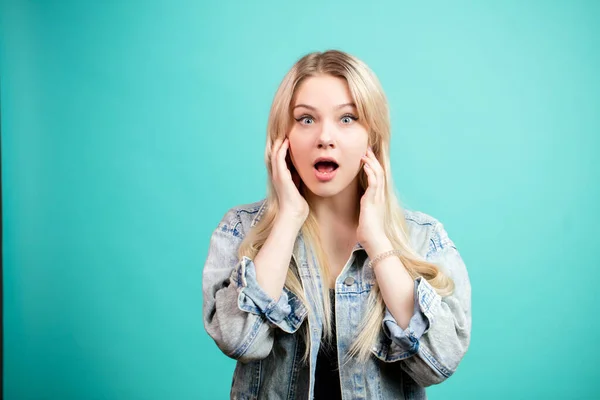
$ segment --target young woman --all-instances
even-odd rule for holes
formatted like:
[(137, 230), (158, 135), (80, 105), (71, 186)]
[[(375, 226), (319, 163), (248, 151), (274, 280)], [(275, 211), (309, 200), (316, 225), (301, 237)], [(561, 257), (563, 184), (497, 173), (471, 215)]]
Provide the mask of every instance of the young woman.
[(470, 283), (464, 263), (441, 223), (425, 213), (402, 210), (396, 197), (390, 172), (390, 125), (387, 101), (375, 75), (361, 60), (339, 50), (305, 55), (287, 73), (274, 98), (267, 127), (266, 162), (270, 182), (267, 199), (229, 209), (212, 236), (203, 275), (203, 314), (206, 331), (226, 355), (237, 360), (230, 398), (246, 399), (425, 399), (425, 387), (442, 382), (453, 373), (469, 347), (471, 324)]

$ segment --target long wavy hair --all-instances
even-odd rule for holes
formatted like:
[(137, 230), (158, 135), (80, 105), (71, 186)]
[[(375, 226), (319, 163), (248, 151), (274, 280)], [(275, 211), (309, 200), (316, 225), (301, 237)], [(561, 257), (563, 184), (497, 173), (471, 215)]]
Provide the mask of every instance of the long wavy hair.
[[(442, 297), (451, 294), (454, 288), (453, 281), (435, 265), (426, 261), (411, 248), (403, 211), (396, 195), (391, 174), (389, 153), (390, 143), (390, 123), (388, 103), (378, 79), (365, 63), (350, 54), (336, 50), (309, 53), (298, 60), (283, 79), (274, 97), (268, 121), (265, 155), (265, 162), (268, 172), (268, 191), (266, 208), (260, 220), (250, 231), (241, 244), (238, 254), (240, 258), (244, 256), (253, 259), (264, 244), (272, 229), (279, 210), (278, 198), (272, 182), (271, 149), (276, 140), (290, 132), (293, 121), (291, 108), (296, 89), (307, 78), (319, 75), (328, 75), (345, 79), (357, 108), (359, 120), (366, 126), (369, 136), (369, 144), (385, 172), (386, 180), (385, 191), (385, 231), (394, 248), (401, 250), (400, 260), (413, 278), (424, 277)], [(318, 273), (326, 283), (329, 276), (328, 259), (320, 245), (319, 228), (312, 208), (301, 229), (309, 253), (309, 270), (312, 276), (307, 285), (303, 286), (296, 266), (290, 265), (284, 285), (308, 307), (309, 311), (321, 316), (325, 338), (332, 336), (332, 319), (327, 285), (316, 286)], [(369, 358), (371, 349), (381, 329), (385, 306), (379, 287), (375, 282), (369, 295), (367, 308), (369, 312), (364, 318), (346, 357), (356, 357), (363, 361)], [(310, 335), (306, 322), (300, 331), (306, 344), (304, 360), (308, 358), (310, 346)], [(358, 176), (361, 197), (369, 183), (365, 172), (361, 169)], [(318, 299), (314, 308), (310, 306), (309, 298)], [(306, 197), (306, 187), (301, 183), (300, 193)], [(310, 261), (314, 258), (316, 263)]]

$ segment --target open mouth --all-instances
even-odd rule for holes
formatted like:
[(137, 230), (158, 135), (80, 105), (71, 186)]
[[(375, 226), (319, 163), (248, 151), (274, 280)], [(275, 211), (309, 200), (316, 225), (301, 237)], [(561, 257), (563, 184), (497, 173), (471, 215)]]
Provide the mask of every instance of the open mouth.
[(333, 180), (336, 174), (336, 172), (339, 166), (335, 161), (331, 160), (319, 160), (314, 164), (315, 174), (316, 178), (321, 182), (328, 182)]
[(323, 174), (331, 173), (332, 172), (336, 170), (339, 166), (336, 162), (332, 161), (317, 161), (319, 162), (315, 163), (314, 168), (319, 172)]

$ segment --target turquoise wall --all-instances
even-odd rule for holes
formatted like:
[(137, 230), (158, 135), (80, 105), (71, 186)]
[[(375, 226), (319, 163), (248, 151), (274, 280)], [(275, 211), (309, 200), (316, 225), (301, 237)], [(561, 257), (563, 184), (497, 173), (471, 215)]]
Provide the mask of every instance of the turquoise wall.
[(227, 399), (234, 362), (223, 355), (204, 331), (201, 314), (201, 274), (211, 232), (229, 207), (262, 199), (267, 186), (263, 157), (266, 121), (273, 94), (286, 71), (305, 52), (338, 47), (365, 60), (378, 75), (390, 100), (393, 130), (392, 157), (394, 178), (406, 207), (432, 214), (443, 222), (467, 263), (473, 286), (473, 327), (471, 347), (455, 376), (428, 391), (431, 399), (568, 399), (600, 397), (595, 363), (600, 355), (597, 287), (599, 278), (600, 167), (596, 158), (600, 145), (600, 3), (593, 1), (363, 2), (224, 2), (0, 1), (0, 88), (4, 222), (4, 399)]

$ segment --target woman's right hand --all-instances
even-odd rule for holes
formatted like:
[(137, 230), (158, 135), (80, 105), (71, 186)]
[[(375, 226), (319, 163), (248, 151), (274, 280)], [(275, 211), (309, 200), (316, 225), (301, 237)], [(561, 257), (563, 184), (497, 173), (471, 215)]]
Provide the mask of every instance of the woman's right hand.
[(286, 160), (287, 153), (289, 149), (289, 138), (281, 139), (276, 140), (273, 146), (271, 154), (271, 162), (273, 182), (279, 201), (279, 207), (281, 214), (286, 215), (293, 219), (301, 225), (303, 224), (309, 213), (309, 205), (300, 193), (292, 178), (292, 175), (287, 165)]

